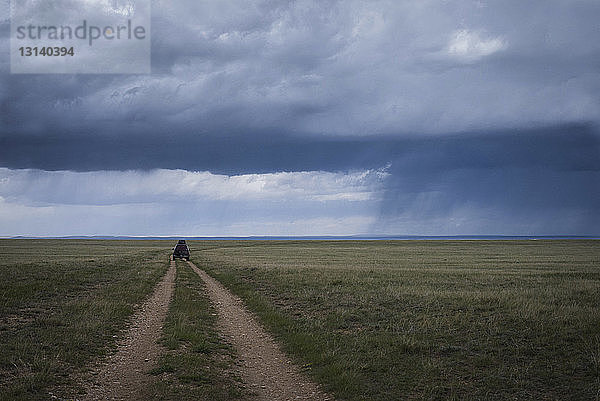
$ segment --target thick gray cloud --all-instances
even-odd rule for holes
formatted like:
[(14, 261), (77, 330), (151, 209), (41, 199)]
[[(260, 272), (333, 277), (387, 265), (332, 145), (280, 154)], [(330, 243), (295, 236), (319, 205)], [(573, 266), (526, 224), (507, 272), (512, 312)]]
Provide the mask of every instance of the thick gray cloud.
[(477, 129), (519, 127), (543, 124), (598, 121), (600, 40), (596, 19), (600, 9), (598, 1), (458, 1), (454, 2), (424, 1), (197, 1), (183, 1), (157, 1), (153, 4), (152, 57), (155, 75), (142, 76), (2, 76), (3, 136), (13, 132), (39, 132), (45, 128), (87, 131), (142, 130), (157, 134), (208, 133), (271, 130), (286, 132), (365, 135), (370, 134), (443, 133)]
[[(345, 138), (281, 138), (253, 135), (254, 142), (235, 140), (212, 143), (186, 139), (190, 152), (160, 143), (144, 143), (144, 149), (136, 152), (137, 140), (113, 142), (114, 165), (129, 168), (139, 163), (144, 154), (161, 154), (166, 162), (162, 167), (185, 169), (173, 170), (94, 171), (94, 163), (103, 161), (100, 156), (111, 151), (110, 143), (77, 143), (65, 148), (49, 143), (36, 142), (29, 153), (35, 164), (43, 164), (52, 170), (84, 165), (89, 172), (82, 173), (3, 169), (0, 184), (1, 207), (11, 211), (0, 217), (4, 230), (33, 228), (26, 232), (41, 235), (39, 229), (70, 233), (60, 222), (70, 209), (78, 222), (77, 234), (85, 234), (84, 223), (102, 220), (93, 233), (162, 234), (185, 233), (189, 235), (278, 234), (353, 234), (358, 233), (432, 235), (475, 234), (538, 235), (597, 235), (600, 224), (600, 136), (592, 127), (573, 125), (542, 129), (461, 134), (441, 137), (395, 137)], [(19, 147), (12, 143), (9, 147), (25, 156), (33, 143), (26, 141)], [(222, 175), (189, 172), (185, 170), (221, 171)], [(245, 171), (245, 175), (232, 175), (236, 171)], [(291, 171), (287, 173), (267, 173), (270, 171)], [(106, 218), (112, 212), (119, 218)], [(63, 158), (44, 158), (48, 154)], [(148, 227), (160, 227), (158, 233)]]
[[(597, 20), (600, 4), (597, 0), (475, 1), (239, 0), (154, 0), (152, 9), (152, 75), (9, 75), (8, 70), (8, 22), (0, 19), (0, 167), (71, 171), (179, 169), (234, 175), (258, 173), (325, 171), (352, 174), (356, 171), (387, 168), (379, 205), (367, 204), (353, 216), (372, 232), (420, 234), (529, 234), (597, 234), (599, 194), (600, 36)], [(322, 218), (299, 207), (287, 215), (288, 220)], [(167, 233), (177, 231), (165, 211), (163, 223), (153, 223)], [(278, 221), (263, 221), (265, 233), (287, 220), (282, 213)], [(342, 220), (332, 223), (328, 232), (340, 233)]]

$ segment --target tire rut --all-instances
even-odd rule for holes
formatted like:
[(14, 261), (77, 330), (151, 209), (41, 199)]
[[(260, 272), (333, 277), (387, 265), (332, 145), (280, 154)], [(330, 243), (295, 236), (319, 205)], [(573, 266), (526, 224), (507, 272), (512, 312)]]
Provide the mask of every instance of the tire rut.
[(246, 384), (250, 386), (250, 390), (257, 395), (257, 400), (282, 400), (333, 400), (333, 398), (325, 393), (313, 382), (306, 377), (300, 370), (281, 350), (273, 339), (247, 310), (240, 298), (234, 295), (221, 284), (191, 262), (187, 262), (192, 269), (199, 275), (206, 284), (209, 296), (218, 313), (218, 324), (221, 331), (237, 350), (242, 367), (241, 374)]
[(175, 261), (171, 261), (169, 269), (159, 284), (157, 284), (152, 295), (133, 316), (131, 324), (124, 338), (119, 342), (116, 353), (110, 355), (107, 361), (91, 372), (94, 377), (93, 382), (86, 386), (87, 394), (79, 399), (83, 400), (146, 400), (145, 391), (152, 379), (148, 372), (157, 362), (162, 348), (157, 342), (162, 333), (162, 328), (166, 318), (170, 302), (174, 291), (176, 268)]

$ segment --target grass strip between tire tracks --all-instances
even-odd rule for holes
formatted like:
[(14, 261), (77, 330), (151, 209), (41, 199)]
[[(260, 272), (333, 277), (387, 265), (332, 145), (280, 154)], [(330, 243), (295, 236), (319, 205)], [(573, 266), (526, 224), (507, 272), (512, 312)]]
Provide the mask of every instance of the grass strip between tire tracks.
[(153, 399), (162, 400), (207, 400), (216, 401), (239, 400), (247, 398), (248, 393), (236, 371), (235, 360), (235, 352), (219, 334), (216, 325), (217, 317), (205, 292), (205, 285), (185, 262), (177, 261), (177, 272), (176, 285), (164, 328), (161, 342), (167, 349), (166, 353), (160, 357), (158, 366), (152, 372), (156, 379), (150, 390)]

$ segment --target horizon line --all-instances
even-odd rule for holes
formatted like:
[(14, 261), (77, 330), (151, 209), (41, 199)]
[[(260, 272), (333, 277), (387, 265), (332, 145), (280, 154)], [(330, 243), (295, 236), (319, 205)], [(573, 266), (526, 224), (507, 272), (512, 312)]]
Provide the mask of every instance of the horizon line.
[(196, 236), (174, 235), (157, 236), (145, 235), (141, 236), (129, 235), (76, 235), (54, 236), (21, 235), (11, 236), (0, 236), (2, 240), (13, 239), (85, 239), (114, 240), (175, 240), (179, 239), (194, 240), (416, 240), (423, 239), (427, 240), (458, 239), (468, 240), (469, 239), (491, 240), (514, 239), (600, 239), (600, 235), (507, 235), (503, 234), (449, 235), (397, 235), (393, 234), (385, 235), (362, 235), (271, 235), (223, 236)]

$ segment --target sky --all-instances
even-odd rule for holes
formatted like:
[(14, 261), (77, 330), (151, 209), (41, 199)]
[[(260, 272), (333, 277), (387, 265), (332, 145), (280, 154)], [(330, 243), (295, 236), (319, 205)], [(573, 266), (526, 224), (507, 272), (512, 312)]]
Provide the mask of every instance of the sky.
[[(258, 235), (600, 235), (600, 3), (596, 0), (411, 1), (297, 0), (152, 0), (151, 74), (10, 74), (8, 1), (0, 2), (0, 236), (127, 235), (237, 236)], [(97, 2), (111, 6), (125, 0), (74, 0), (69, 4), (84, 15)]]

